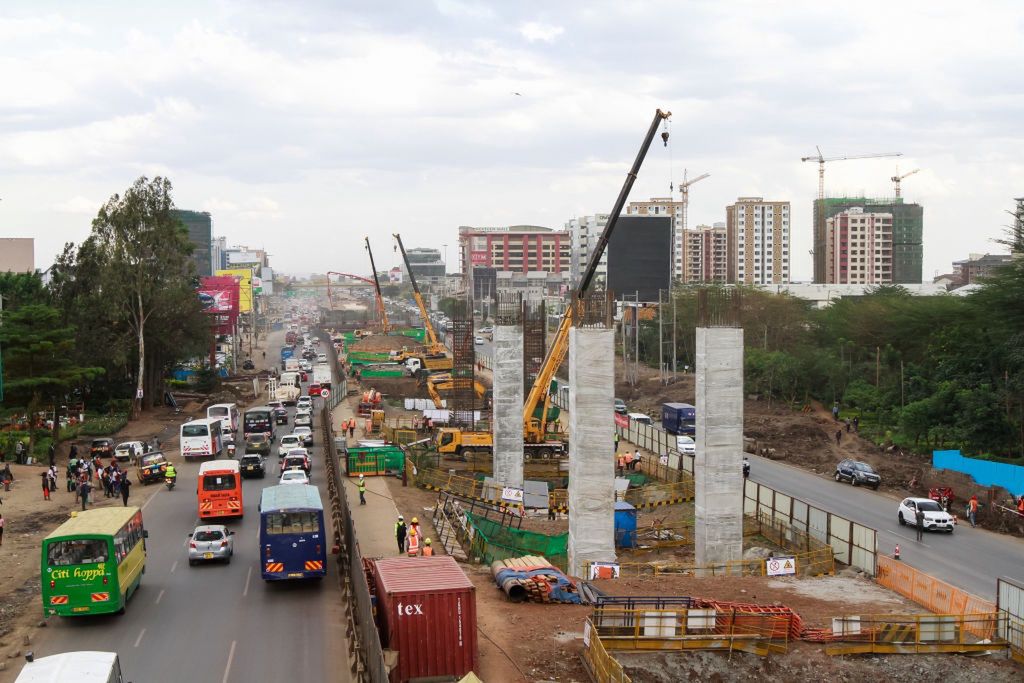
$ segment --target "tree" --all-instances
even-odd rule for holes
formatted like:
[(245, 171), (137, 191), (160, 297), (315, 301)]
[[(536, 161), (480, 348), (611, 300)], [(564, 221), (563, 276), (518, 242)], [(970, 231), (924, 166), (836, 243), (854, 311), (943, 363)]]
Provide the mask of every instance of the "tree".
[(99, 211), (93, 222), (87, 248), (95, 248), (102, 260), (102, 283), (110, 297), (104, 296), (126, 319), (136, 342), (135, 409), (141, 409), (146, 385), (146, 327), (152, 316), (168, 304), (164, 289), (170, 285), (188, 281), (191, 275), (188, 257), (191, 250), (184, 227), (172, 212), (174, 208), (169, 180), (159, 177), (150, 180), (141, 176), (122, 196), (114, 195)]
[[(44, 401), (51, 400), (56, 404), (62, 400), (68, 392), (101, 373), (103, 368), (79, 366), (73, 360), (74, 332), (72, 328), (61, 326), (60, 311), (45, 304), (26, 304), (16, 309), (5, 311), (0, 328), (0, 345), (4, 347), (5, 359), (4, 368), (5, 386), (11, 397), (25, 405), (30, 427), (33, 423), (35, 414)], [(34, 431), (30, 429), (30, 448), (34, 441)], [(55, 435), (59, 430), (59, 420), (54, 420)]]

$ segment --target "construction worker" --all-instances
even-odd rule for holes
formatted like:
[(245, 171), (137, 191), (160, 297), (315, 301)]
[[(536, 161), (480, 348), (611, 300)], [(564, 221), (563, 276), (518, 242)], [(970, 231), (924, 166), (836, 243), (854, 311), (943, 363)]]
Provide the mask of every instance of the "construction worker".
[(365, 495), (366, 489), (365, 479), (363, 474), (360, 474), (358, 479), (357, 486), (358, 491), (360, 500), (360, 505), (365, 505), (366, 503)]
[(403, 515), (399, 515), (398, 520), (395, 525), (395, 535), (399, 550), (399, 554), (405, 553), (405, 545), (408, 529), (405, 523)]
[(422, 551), (422, 555), (426, 557), (433, 556), (433, 550), (431, 544), (431, 539), (427, 538), (424, 542), (424, 546)]
[(968, 518), (972, 527), (976, 527), (976, 516), (978, 508), (978, 500), (976, 495), (972, 495), (972, 496), (968, 503), (967, 508)]
[(416, 533), (418, 536), (421, 532), (420, 531), (419, 521), (417, 517), (413, 517), (411, 521), (411, 526), (410, 533)]
[(407, 555), (410, 557), (415, 557), (419, 555), (420, 547), (419, 536), (416, 532), (416, 527), (411, 527), (407, 537)]

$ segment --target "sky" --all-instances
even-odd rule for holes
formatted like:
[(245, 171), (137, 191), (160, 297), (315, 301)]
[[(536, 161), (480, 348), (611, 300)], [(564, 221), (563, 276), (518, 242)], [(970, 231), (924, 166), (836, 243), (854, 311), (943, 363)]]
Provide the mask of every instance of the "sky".
[(826, 166), (826, 192), (892, 196), (892, 175), (921, 169), (903, 182), (903, 197), (925, 206), (925, 280), (972, 252), (998, 252), (1014, 197), (1024, 196), (1024, 92), (1019, 83), (1024, 59), (1024, 16), (1017, 1), (939, 2), (732, 2), (394, 0), (388, 3), (324, 1), (35, 2), (4, 0), (0, 14), (0, 237), (35, 237), (37, 268), (47, 268), (66, 242), (81, 242), (101, 204), (141, 175), (170, 177), (177, 207), (212, 212), (215, 233), (234, 245), (265, 248), (278, 272), (370, 271), (361, 238), (369, 234), (379, 269), (398, 264), (389, 234), (401, 231), (406, 247), (446, 247), (450, 271), (457, 270), (457, 226), (531, 224), (560, 228), (572, 217), (609, 211), (657, 107), (672, 111), (670, 145), (653, 144), (630, 199), (666, 196), (685, 173), (711, 175), (690, 188), (689, 226), (725, 220), (725, 207), (740, 195), (792, 201), (792, 279), (811, 279), (811, 209), (817, 190), (817, 164), (800, 162), (819, 147), (826, 157), (901, 151), (903, 157), (832, 162)]

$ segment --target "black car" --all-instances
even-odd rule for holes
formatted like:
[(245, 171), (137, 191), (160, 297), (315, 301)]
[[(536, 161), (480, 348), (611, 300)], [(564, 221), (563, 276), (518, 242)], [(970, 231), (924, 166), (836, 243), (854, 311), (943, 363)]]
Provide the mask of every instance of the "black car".
[(287, 409), (282, 406), (276, 407), (272, 409), (274, 420), (276, 425), (288, 425), (289, 417)]
[(837, 482), (848, 480), (854, 486), (865, 485), (877, 490), (880, 485), (880, 477), (869, 464), (851, 459), (845, 459), (837, 465), (834, 477)]
[(90, 456), (94, 457), (98, 456), (103, 457), (112, 457), (114, 454), (115, 445), (112, 439), (108, 438), (99, 438), (92, 441), (90, 447)]
[(242, 364), (243, 370), (251, 370), (255, 369), (255, 363), (250, 359), (246, 359)]
[(240, 461), (240, 470), (242, 478), (264, 478), (266, 473), (264, 456), (258, 453), (246, 453)]
[(245, 454), (255, 453), (264, 456), (270, 455), (271, 444), (269, 439), (265, 433), (251, 433), (246, 437), (245, 448)]

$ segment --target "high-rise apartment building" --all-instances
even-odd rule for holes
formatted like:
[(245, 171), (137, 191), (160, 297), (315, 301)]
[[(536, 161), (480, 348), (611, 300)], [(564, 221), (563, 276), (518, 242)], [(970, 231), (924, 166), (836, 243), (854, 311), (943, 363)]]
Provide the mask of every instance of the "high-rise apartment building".
[(828, 257), (825, 266), (825, 284), (891, 284), (893, 280), (893, 214), (866, 210), (861, 207), (853, 207), (826, 219), (826, 253)]
[[(609, 218), (609, 214), (597, 214), (571, 219), (565, 223), (565, 229), (569, 234), (571, 239), (570, 282), (573, 287), (578, 286), (583, 272), (589, 263), (592, 254)], [(604, 282), (607, 275), (607, 253), (604, 253), (598, 265), (595, 278), (598, 282)]]
[(459, 250), (460, 268), (466, 279), (467, 288), (475, 292), (474, 271), (479, 268), (526, 273), (541, 272), (558, 275), (568, 282), (570, 272), (572, 247), (570, 234), (566, 231), (556, 231), (540, 226), (517, 225), (497, 227), (480, 227), (460, 226), (459, 231)]
[(644, 201), (630, 202), (626, 208), (626, 215), (647, 216), (666, 216), (671, 218), (671, 240), (672, 272), (673, 278), (678, 279), (683, 278), (683, 205), (682, 201), (676, 201), (669, 197), (659, 197)]
[(728, 244), (728, 270), (730, 282), (754, 285), (789, 283), (790, 279), (790, 203), (766, 201), (761, 197), (739, 197), (736, 203), (726, 207), (727, 218), (726, 225)]
[(174, 210), (173, 215), (186, 227), (189, 241), (193, 244), (192, 258), (196, 266), (196, 274), (202, 277), (213, 275), (212, 252), (212, 220), (210, 212), (199, 212), (187, 210)]
[(683, 247), (682, 274), (679, 279), (684, 283), (716, 282), (725, 283), (730, 281), (728, 267), (729, 258), (728, 239), (728, 231), (724, 222), (717, 222), (713, 226), (701, 225), (683, 231)]
[(923, 259), (923, 209), (921, 205), (904, 203), (903, 198), (830, 197), (814, 200), (814, 250), (814, 282), (819, 283), (828, 283), (827, 272), (829, 257), (827, 245), (827, 219), (851, 208), (861, 207), (865, 212), (878, 213), (892, 214), (892, 284), (918, 284), (922, 283)]

